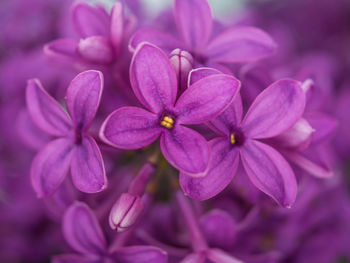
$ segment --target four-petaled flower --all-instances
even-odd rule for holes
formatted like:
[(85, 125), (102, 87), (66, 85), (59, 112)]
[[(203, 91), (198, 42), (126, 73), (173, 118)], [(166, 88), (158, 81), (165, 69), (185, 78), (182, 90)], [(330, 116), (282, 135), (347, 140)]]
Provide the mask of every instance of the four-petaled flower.
[[(283, 79), (272, 84), (257, 96), (242, 121), (242, 102), (239, 95), (225, 112), (207, 125), (219, 136), (209, 142), (212, 157), (206, 175), (200, 178), (195, 178), (184, 173), (180, 173), (180, 184), (185, 193), (197, 200), (204, 200), (212, 197), (219, 193), (229, 184), (236, 173), (240, 158), (247, 175), (253, 184), (259, 189), (274, 199), (282, 206), (289, 207), (295, 202), (297, 187), (295, 176), (290, 166), (280, 153), (270, 146), (260, 140), (274, 137), (281, 134), (291, 128), (302, 116), (305, 106), (305, 94), (302, 89), (300, 82), (289, 79)], [(194, 74), (204, 75), (199, 71), (192, 73), (192, 79)], [(205, 70), (207, 74), (211, 70)]]
[(100, 137), (107, 143), (118, 148), (127, 149), (137, 149), (149, 145), (160, 136), (160, 145), (163, 154), (170, 164), (180, 170), (193, 174), (200, 173), (206, 170), (210, 154), (207, 142), (201, 135), (193, 130), (183, 126), (207, 122), (221, 113), (233, 100), (240, 88), (240, 82), (232, 76), (221, 74), (215, 74), (197, 82), (189, 87), (176, 101), (178, 85), (175, 71), (166, 54), (158, 48), (148, 43), (142, 43), (137, 49), (132, 60), (130, 71), (130, 79), (133, 90), (138, 99), (149, 111), (136, 107), (124, 107), (115, 111), (106, 119), (101, 128)]
[(44, 197), (53, 194), (61, 184), (70, 168), (71, 173), (74, 185), (80, 190), (84, 192), (91, 193), (99, 192), (106, 188), (107, 182), (103, 160), (99, 149), (93, 137), (88, 134), (88, 130), (94, 118), (99, 105), (103, 87), (103, 77), (102, 72), (91, 70), (78, 74), (71, 82), (66, 93), (66, 104), (69, 114), (64, 111), (63, 107), (48, 94), (37, 79), (29, 80), (26, 91), (27, 107), (32, 118), (38, 127), (48, 134), (58, 138), (49, 143), (37, 154), (32, 163), (31, 172), (32, 183), (35, 190), (39, 197)]

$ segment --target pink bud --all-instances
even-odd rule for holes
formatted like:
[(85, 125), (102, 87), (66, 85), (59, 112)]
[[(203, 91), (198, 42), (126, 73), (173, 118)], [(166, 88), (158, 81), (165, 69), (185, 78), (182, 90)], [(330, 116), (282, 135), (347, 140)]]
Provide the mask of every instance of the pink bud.
[(127, 193), (123, 193), (114, 205), (110, 213), (109, 222), (112, 229), (116, 229), (118, 232), (122, 232), (134, 225), (142, 212), (144, 207), (144, 205), (140, 197)]
[(96, 63), (107, 64), (112, 62), (114, 58), (113, 48), (112, 47), (108, 39), (105, 38), (100, 36), (94, 36), (83, 39), (81, 39), (78, 45), (78, 51), (81, 56), (85, 59), (91, 62)]
[(287, 131), (283, 133), (275, 138), (279, 145), (286, 148), (291, 148), (295, 150), (302, 150), (306, 149), (311, 141), (314, 130), (306, 119), (302, 118), (297, 122), (296, 122), (294, 126)]
[(193, 66), (193, 58), (191, 54), (185, 51), (178, 48), (171, 52), (169, 57), (172, 64), (176, 72), (178, 79), (179, 86), (181, 91), (185, 90), (187, 87), (187, 81), (189, 72), (192, 70)]

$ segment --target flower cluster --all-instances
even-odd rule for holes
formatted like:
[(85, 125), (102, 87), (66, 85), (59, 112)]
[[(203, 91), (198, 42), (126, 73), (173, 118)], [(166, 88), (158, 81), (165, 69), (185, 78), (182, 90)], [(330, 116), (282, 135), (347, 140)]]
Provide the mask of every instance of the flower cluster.
[(206, 263), (301, 263), (308, 262), (327, 263), (350, 262), (350, 199), (346, 167), (350, 158), (350, 87), (349, 26), (350, 4), (345, 0), (321, 0), (267, 1), (231, 6), (230, 2), (210, 1), (220, 10), (215, 13), (207, 0), (173, 0), (156, 15), (150, 14), (151, 1), (128, 0), (114, 1), (109, 5), (102, 1), (44, 0), (4, 0), (0, 5), (0, 118), (2, 125), (0, 132), (0, 262), (109, 263)]

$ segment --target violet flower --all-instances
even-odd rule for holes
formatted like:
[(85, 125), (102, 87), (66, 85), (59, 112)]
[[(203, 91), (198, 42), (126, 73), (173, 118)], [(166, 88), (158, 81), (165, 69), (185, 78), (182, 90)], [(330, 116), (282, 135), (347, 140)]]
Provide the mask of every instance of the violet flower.
[(122, 44), (127, 34), (129, 34), (132, 26), (132, 23), (124, 18), (122, 3), (118, 2), (114, 4), (113, 8), (110, 15), (100, 6), (91, 6), (83, 2), (77, 2), (72, 9), (72, 21), (76, 31), (80, 38), (79, 40), (67, 38), (55, 40), (45, 46), (44, 51), (50, 56), (59, 57), (73, 60), (78, 63), (85, 62), (97, 64), (108, 64), (113, 62), (121, 53)]
[(199, 124), (211, 120), (223, 111), (232, 101), (240, 88), (240, 82), (232, 76), (221, 74), (214, 75), (197, 82), (189, 87), (176, 102), (178, 84), (175, 71), (166, 54), (158, 48), (145, 42), (136, 49), (130, 68), (130, 79), (133, 90), (137, 98), (149, 111), (136, 107), (123, 107), (110, 114), (101, 127), (100, 136), (105, 142), (115, 147), (125, 149), (137, 149), (151, 144), (160, 136), (160, 146), (163, 154), (170, 164), (180, 170), (193, 174), (204, 172), (207, 167), (209, 159), (209, 149), (206, 140), (198, 133), (182, 125)]
[(99, 149), (93, 137), (88, 134), (88, 130), (94, 118), (99, 105), (103, 87), (103, 76), (101, 72), (91, 70), (78, 74), (71, 82), (66, 93), (66, 104), (69, 114), (67, 114), (60, 104), (51, 97), (44, 89), (39, 80), (33, 79), (28, 81), (26, 93), (26, 98), (28, 110), (33, 121), (39, 128), (48, 134), (57, 138), (50, 142), (37, 154), (32, 163), (31, 170), (32, 183), (36, 192), (39, 197), (45, 197), (54, 193), (63, 181), (70, 168), (74, 186), (81, 191), (89, 193), (93, 193), (101, 191), (107, 187), (107, 181), (102, 157)]
[(66, 254), (54, 257), (53, 263), (97, 263), (95, 262), (108, 263), (116, 262), (125, 263), (144, 263), (155, 262), (163, 263), (167, 262), (167, 254), (159, 248), (148, 246), (135, 246), (112, 248), (108, 249), (106, 240), (95, 216), (86, 204), (77, 202), (66, 210), (63, 220), (63, 225), (62, 227), (64, 236), (69, 245), (79, 254)]
[[(260, 140), (275, 137), (291, 128), (302, 116), (305, 106), (305, 95), (299, 82), (289, 79), (283, 79), (272, 84), (259, 94), (242, 120), (243, 112), (241, 98), (237, 97), (227, 110), (208, 124), (218, 136), (209, 142), (212, 155), (206, 175), (200, 178), (195, 178), (182, 172), (180, 176), (180, 184), (185, 193), (197, 200), (205, 200), (218, 194), (230, 183), (236, 172), (240, 159), (251, 182), (259, 189), (271, 197), (282, 206), (289, 207), (295, 202), (297, 187), (295, 176), (289, 164), (278, 151)], [(196, 70), (201, 74), (201, 70)]]
[(276, 44), (268, 34), (261, 30), (254, 27), (238, 26), (230, 28), (221, 33), (211, 40), (213, 21), (210, 6), (206, 0), (174, 0), (174, 15), (178, 32), (180, 36), (180, 40), (170, 34), (152, 29), (142, 29), (136, 32), (130, 40), (129, 49), (133, 52), (141, 42), (147, 41), (154, 44), (169, 52), (177, 47), (186, 50), (192, 54), (197, 64), (212, 66), (218, 63), (228, 63), (247, 62), (257, 60), (271, 55), (276, 50)]

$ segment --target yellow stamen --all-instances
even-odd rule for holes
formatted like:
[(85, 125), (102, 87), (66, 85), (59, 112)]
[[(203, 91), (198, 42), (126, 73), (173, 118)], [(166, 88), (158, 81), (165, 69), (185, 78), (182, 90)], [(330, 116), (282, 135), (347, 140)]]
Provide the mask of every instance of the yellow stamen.
[(235, 138), (234, 134), (231, 134), (230, 139), (231, 144), (235, 144), (236, 140), (235, 142)]
[(165, 116), (161, 122), (160, 124), (162, 124), (160, 125), (169, 129), (171, 129), (173, 127), (174, 121), (171, 117), (167, 116)]

